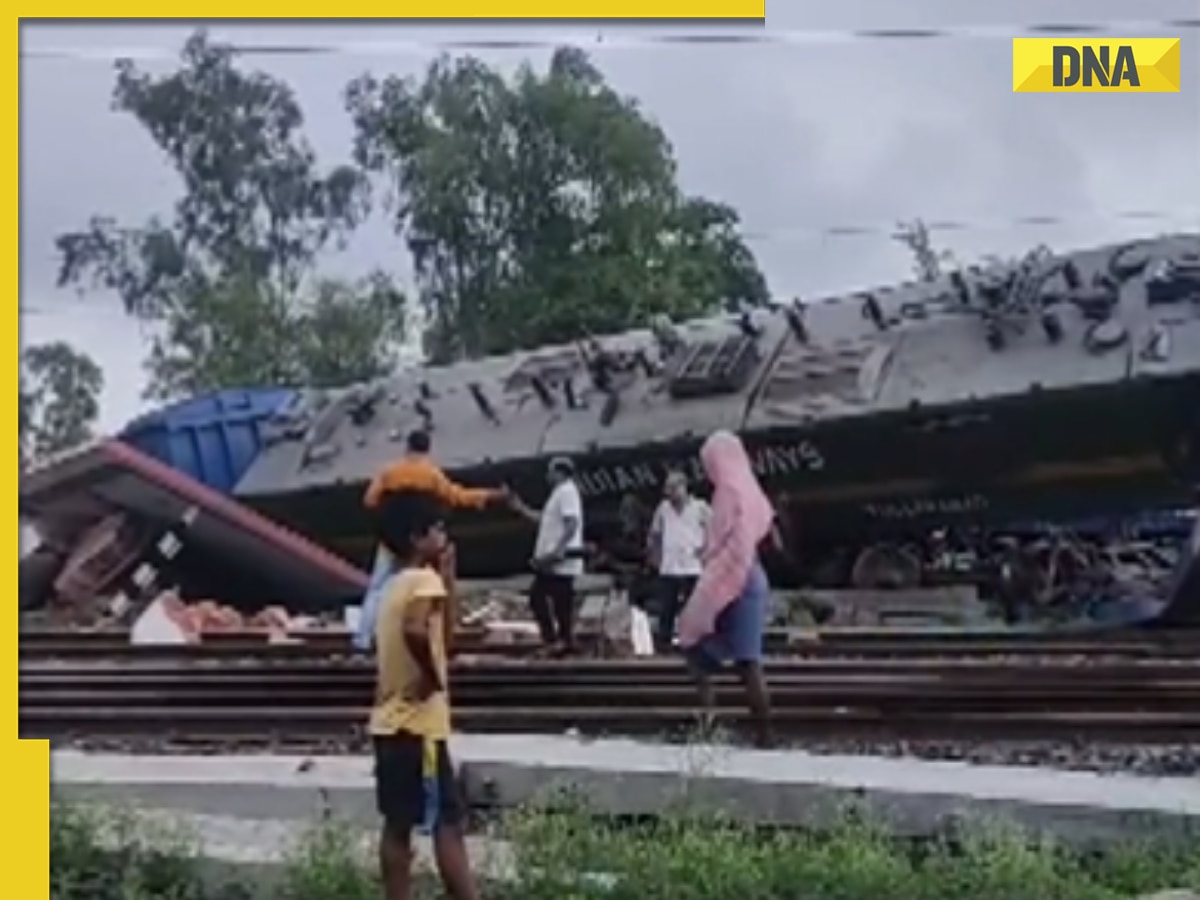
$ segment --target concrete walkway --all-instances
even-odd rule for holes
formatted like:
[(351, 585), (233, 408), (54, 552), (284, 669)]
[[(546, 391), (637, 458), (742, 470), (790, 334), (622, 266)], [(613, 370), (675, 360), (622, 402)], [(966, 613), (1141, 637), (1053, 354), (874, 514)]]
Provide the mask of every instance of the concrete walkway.
[[(793, 750), (759, 751), (720, 747), (660, 745), (621, 740), (587, 741), (567, 737), (459, 735), (452, 745), (471, 804), (508, 807), (536, 799), (557, 786), (574, 788), (600, 811), (631, 815), (656, 813), (688, 801), (755, 822), (818, 826), (829, 821), (849, 801), (865, 804), (902, 832), (925, 833), (967, 816), (1001, 817), (1072, 840), (1104, 839), (1123, 834), (1185, 838), (1200, 824), (1200, 781), (1187, 778), (1162, 778), (858, 756), (813, 755)], [(226, 757), (126, 756), (61, 750), (53, 753), (54, 784), (59, 792), (244, 820), (308, 820), (324, 808), (369, 828), (376, 823), (370, 759), (363, 757), (230, 756)]]

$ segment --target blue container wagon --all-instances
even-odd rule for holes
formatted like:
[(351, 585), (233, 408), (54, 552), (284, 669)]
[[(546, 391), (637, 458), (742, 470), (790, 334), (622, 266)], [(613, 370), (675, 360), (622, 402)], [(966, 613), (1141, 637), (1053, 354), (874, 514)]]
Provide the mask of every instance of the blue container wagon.
[(279, 388), (226, 389), (199, 396), (146, 414), (128, 423), (118, 437), (138, 450), (220, 492), (230, 495), (243, 474), (256, 459), (262, 448), (262, 428), (273, 414), (294, 398), (295, 390)]

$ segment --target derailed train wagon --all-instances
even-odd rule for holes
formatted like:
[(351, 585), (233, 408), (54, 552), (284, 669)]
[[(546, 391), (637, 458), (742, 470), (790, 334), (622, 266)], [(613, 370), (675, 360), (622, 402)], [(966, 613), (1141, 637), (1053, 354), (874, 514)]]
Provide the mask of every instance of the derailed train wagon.
[[(432, 431), (439, 461), (465, 483), (509, 484), (532, 501), (543, 499), (545, 461), (563, 454), (577, 461), (591, 538), (604, 544), (646, 516), (670, 467), (697, 474), (696, 451), (704, 436), (721, 427), (741, 432), (786, 522), (810, 557), (829, 548), (905, 538), (934, 526), (979, 526), (1024, 519), (1061, 519), (1190, 505), (1200, 463), (1200, 235), (1182, 235), (1060, 255), (1038, 250), (1012, 265), (954, 272), (938, 283), (907, 284), (810, 305), (798, 303), (691, 323), (660, 322), (641, 332), (442, 367), (423, 367), (343, 391), (300, 394), (264, 426), (264, 448), (235, 489), (241, 501), (363, 564), (373, 546), (360, 501), (369, 476), (402, 451), (405, 434), (417, 427)], [(465, 514), (455, 525), (464, 575), (489, 576), (520, 570), (533, 538), (526, 524), (504, 510)]]

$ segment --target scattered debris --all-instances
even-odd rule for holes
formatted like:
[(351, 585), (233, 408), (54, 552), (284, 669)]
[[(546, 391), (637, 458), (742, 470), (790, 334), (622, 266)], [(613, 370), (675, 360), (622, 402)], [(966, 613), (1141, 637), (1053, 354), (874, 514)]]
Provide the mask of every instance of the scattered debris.
[[(255, 632), (275, 641), (291, 640), (308, 628), (353, 628), (366, 575), (248, 509), (116, 441), (103, 441), (53, 459), (24, 475), (20, 511), (33, 516), (47, 546), (21, 559), (21, 609), (46, 609), (49, 624), (96, 628), (129, 621), (167, 591), (186, 608), (187, 633)], [(1137, 534), (1109, 525), (1067, 530), (1036, 524), (999, 534), (959, 529), (932, 530), (923, 541), (878, 547), (872, 556), (846, 560), (862, 583), (855, 589), (832, 589), (845, 578), (812, 578), (813, 590), (776, 592), (772, 623), (791, 627), (918, 625), (972, 625), (994, 616), (1013, 624), (1127, 625), (1155, 618), (1181, 583), (1179, 549), (1165, 527)], [(579, 580), (581, 626), (605, 634), (601, 655), (634, 654), (640, 612), (653, 614), (653, 591), (639, 562), (627, 572), (588, 575)], [(487, 642), (498, 646), (538, 642), (526, 599), (528, 573), (505, 578), (460, 583), (463, 625), (484, 628)], [(295, 615), (297, 610), (323, 610), (340, 615), (340, 622)]]
[(162, 595), (150, 604), (135, 621), (130, 633), (131, 643), (137, 645), (182, 645), (198, 643), (199, 633), (192, 628), (192, 624), (186, 614), (182, 610), (183, 605), (174, 596)]
[(131, 632), (131, 641), (136, 644), (154, 644), (199, 643), (207, 636), (219, 634), (262, 635), (270, 642), (279, 643), (316, 630), (341, 629), (341, 623), (332, 623), (309, 616), (293, 616), (281, 605), (268, 605), (250, 616), (214, 600), (201, 600), (189, 603), (181, 599), (175, 591), (164, 591), (153, 600), (135, 622)]

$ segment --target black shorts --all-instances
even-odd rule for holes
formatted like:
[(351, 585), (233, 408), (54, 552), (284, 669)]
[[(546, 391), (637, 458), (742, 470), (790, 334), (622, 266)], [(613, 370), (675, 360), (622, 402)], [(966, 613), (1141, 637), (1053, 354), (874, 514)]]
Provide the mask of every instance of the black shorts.
[(431, 828), (460, 825), (464, 816), (464, 807), (445, 740), (436, 742), (437, 767), (436, 784), (426, 785), (423, 774), (424, 738), (407, 732), (392, 735), (373, 737), (377, 809), (390, 828), (405, 834), (415, 828)]

